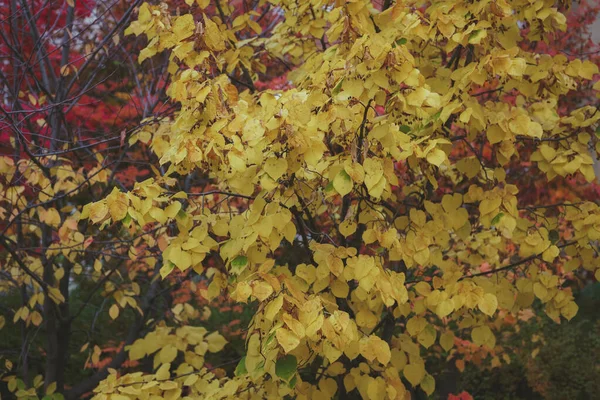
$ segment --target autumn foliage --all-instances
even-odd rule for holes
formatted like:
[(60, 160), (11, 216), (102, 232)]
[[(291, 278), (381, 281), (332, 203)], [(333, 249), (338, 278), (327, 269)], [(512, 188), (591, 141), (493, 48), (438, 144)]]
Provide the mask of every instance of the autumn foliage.
[[(582, 1), (573, 11), (566, 2), (513, 0), (483, 1), (256, 0), (190, 0), (158, 3), (125, 2), (110, 6), (91, 1), (39, 6), (39, 13), (26, 2), (11, 2), (3, 22), (8, 32), (0, 49), (12, 59), (0, 76), (6, 87), (0, 165), (0, 246), (0, 292), (13, 300), (2, 322), (20, 338), (18, 353), (6, 358), (4, 378), (8, 391), (20, 397), (119, 399), (188, 398), (409, 399), (441, 392), (437, 373), (440, 362), (462, 372), (470, 364), (487, 371), (510, 363), (521, 352), (513, 339), (522, 323), (543, 316), (560, 325), (577, 316), (576, 292), (599, 279), (600, 211), (594, 168), (600, 149), (596, 44), (585, 39), (599, 7)], [(459, 391), (447, 398), (470, 399), (470, 393)], [(83, 354), (80, 366), (70, 357)]]

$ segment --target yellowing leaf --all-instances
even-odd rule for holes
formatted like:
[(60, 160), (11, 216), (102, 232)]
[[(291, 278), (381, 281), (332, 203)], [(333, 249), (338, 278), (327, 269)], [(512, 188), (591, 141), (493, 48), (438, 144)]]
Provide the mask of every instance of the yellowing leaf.
[(435, 382), (434, 378), (430, 375), (426, 374), (420, 383), (420, 385), (424, 392), (428, 395), (432, 395), (435, 390)]
[(352, 191), (353, 185), (352, 180), (345, 170), (341, 170), (335, 177), (333, 181), (333, 185), (336, 191), (342, 196), (344, 196)]

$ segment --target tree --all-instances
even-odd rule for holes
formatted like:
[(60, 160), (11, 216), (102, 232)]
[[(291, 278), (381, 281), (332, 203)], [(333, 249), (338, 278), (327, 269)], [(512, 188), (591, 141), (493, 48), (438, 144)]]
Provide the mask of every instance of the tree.
[[(90, 374), (82, 373), (87, 356), (93, 360), (99, 356), (98, 351), (111, 343), (102, 338), (98, 325), (106, 322), (101, 313), (108, 297), (126, 302), (131, 291), (147, 286), (152, 274), (135, 274), (128, 267), (131, 262), (122, 248), (131, 246), (116, 236), (105, 235), (89, 223), (78, 224), (78, 214), (84, 204), (104, 198), (115, 187), (128, 187), (127, 167), (136, 166), (138, 175), (148, 174), (147, 155), (142, 151), (130, 149), (125, 142), (133, 130), (138, 128), (144, 118), (169, 114), (171, 107), (163, 107), (166, 78), (165, 60), (156, 59), (154, 63), (141, 68), (131, 59), (130, 50), (141, 46), (134, 41), (121, 41), (123, 32), (140, 2), (68, 1), (64, 2), (16, 1), (0, 3), (0, 55), (0, 86), (2, 94), (0, 109), (0, 216), (0, 292), (2, 303), (0, 326), (12, 321), (14, 329), (2, 330), (1, 373), (10, 390), (20, 397), (33, 396), (37, 392), (60, 396), (64, 393), (75, 399), (95, 387), (106, 375), (105, 368)], [(141, 333), (134, 315), (132, 326), (113, 327), (112, 339), (119, 345), (121, 340), (135, 340)], [(109, 367), (127, 359), (122, 348)]]
[[(599, 115), (595, 104), (597, 64), (573, 55), (553, 54), (567, 28), (563, 2), (383, 1), (187, 1), (183, 3), (142, 4), (125, 34), (148, 39), (137, 60), (142, 67), (163, 59), (170, 77), (166, 93), (178, 109), (171, 115), (154, 115), (154, 107), (147, 107), (140, 126), (121, 140), (152, 163), (149, 174), (129, 188), (108, 183), (84, 207), (58, 208), (79, 240), (58, 236), (61, 248), (73, 241), (89, 259), (85, 264), (67, 250), (68, 269), (61, 260), (46, 262), (5, 241), (23, 242), (16, 227), (2, 237), (13, 270), (28, 273), (14, 284), (46, 299), (44, 323), (49, 335), (54, 311), (71, 307), (68, 270), (98, 268), (94, 287), (103, 289), (104, 301), (114, 323), (125, 320), (129, 331), (112, 359), (83, 384), (59, 389), (73, 399), (93, 390), (97, 399), (165, 397), (220, 398), (404, 398), (435, 391), (435, 379), (428, 371), (427, 360), (440, 356), (464, 362), (473, 359), (494, 365), (507, 361), (505, 349), (496, 343), (505, 323), (539, 303), (554, 321), (571, 320), (578, 311), (572, 294), (582, 280), (598, 280), (597, 255), (600, 232), (600, 210), (593, 196), (593, 154), (597, 153)], [(218, 360), (228, 345), (223, 335), (205, 328), (199, 308), (173, 299), (182, 287), (210, 301), (224, 294), (255, 309), (247, 328), (244, 356)], [(26, 189), (14, 183), (5, 190), (12, 223), (34, 207), (18, 199)], [(24, 303), (13, 320), (28, 321), (31, 307)], [(13, 179), (18, 169), (6, 161), (5, 175)], [(48, 212), (37, 211), (42, 225), (51, 225)], [(44, 388), (52, 393), (55, 377), (46, 375)], [(33, 237), (44, 237), (44, 227), (28, 229)], [(141, 93), (148, 83), (132, 72)], [(44, 252), (57, 253), (49, 242), (42, 242)], [(40, 271), (27, 267), (40, 261)], [(9, 377), (13, 390), (20, 381)], [(98, 362), (101, 347), (92, 351)]]

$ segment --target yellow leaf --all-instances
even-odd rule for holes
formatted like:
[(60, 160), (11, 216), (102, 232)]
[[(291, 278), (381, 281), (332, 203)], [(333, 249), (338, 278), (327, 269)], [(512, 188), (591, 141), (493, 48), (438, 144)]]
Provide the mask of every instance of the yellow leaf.
[(367, 391), (368, 399), (371, 400), (377, 400), (387, 398), (386, 393), (386, 382), (381, 377), (377, 378), (373, 378), (366, 375), (366, 379), (368, 379)]
[(208, 344), (208, 351), (215, 353), (221, 351), (228, 342), (227, 341), (222, 335), (217, 332), (213, 332), (211, 333), (205, 337), (205, 339)]
[(283, 296), (279, 295), (281, 296), (274, 297), (276, 298), (270, 302), (269, 303), (265, 308), (264, 317), (270, 321), (273, 321), (278, 313), (281, 309), (283, 305)]
[(177, 354), (177, 349), (174, 345), (170, 344), (168, 344), (161, 349), (158, 355), (159, 360), (162, 364), (167, 363), (171, 363), (176, 358)]
[(372, 335), (367, 338), (363, 338), (360, 342), (360, 353), (369, 361), (374, 361), (376, 358), (382, 365), (386, 365), (390, 362), (391, 356), (391, 352), (388, 344), (377, 336)]
[(422, 317), (416, 316), (408, 320), (406, 327), (407, 332), (412, 336), (415, 336), (419, 334), (428, 324), (426, 319)]
[(327, 256), (326, 262), (329, 269), (335, 276), (339, 276), (343, 273), (344, 267), (343, 261), (339, 258), (332, 254), (331, 254)]
[(495, 342), (495, 338), (491, 330), (488, 326), (480, 326), (474, 328), (471, 333), (471, 337), (473, 342), (477, 345), (486, 345), (489, 347), (494, 347)]
[(263, 281), (259, 281), (254, 284), (253, 289), (253, 294), (259, 301), (263, 301), (269, 297), (273, 292), (273, 290), (272, 286), (267, 283)]
[(216, 24), (205, 15), (204, 16), (204, 20), (205, 24), (204, 31), (204, 40), (208, 47), (212, 50), (218, 51), (225, 50), (225, 40)]
[(377, 159), (371, 158), (367, 158), (364, 162), (363, 166), (365, 173), (365, 177), (364, 182), (371, 195), (374, 196), (373, 192), (380, 181), (382, 180), (384, 172), (382, 163)]
[(234, 293), (234, 297), (236, 301), (243, 302), (247, 302), (249, 297), (252, 295), (252, 288), (247, 282), (243, 281), (238, 283)]
[(495, 295), (487, 293), (479, 300), (478, 305), (479, 309), (484, 313), (490, 316), (492, 316), (496, 310), (498, 305), (498, 301)]
[(260, 25), (258, 23), (251, 19), (248, 19), (247, 22), (249, 26), (255, 33), (259, 35), (262, 33), (262, 29)]
[(164, 210), (163, 210), (159, 208), (155, 207), (150, 209), (149, 214), (149, 215), (157, 221), (162, 224), (166, 223), (167, 219), (167, 217), (165, 214)]
[(344, 221), (339, 225), (339, 230), (341, 234), (345, 237), (347, 237), (351, 235), (356, 231), (357, 227), (357, 226), (356, 222), (350, 219), (348, 219)]
[(286, 353), (288, 353), (296, 348), (300, 344), (300, 340), (294, 333), (289, 330), (285, 328), (280, 328), (276, 330), (276, 337), (279, 343), (282, 347)]
[[(39, 326), (42, 322), (42, 318), (41, 314), (37, 311), (33, 311), (31, 314), (31, 321), (35, 326)], [(1, 326), (0, 328), (1, 330)]]
[(110, 214), (113, 221), (119, 221), (126, 217), (127, 213), (128, 205), (128, 200), (125, 194), (120, 192), (116, 192), (118, 193), (112, 194), (107, 197), (107, 201)]
[(58, 288), (50, 287), (48, 290), (50, 298), (57, 304), (65, 303), (65, 299)]
[(502, 141), (506, 138), (506, 134), (504, 130), (497, 125), (493, 125), (489, 127), (488, 128), (486, 134), (490, 144), (494, 144), (498, 143)]
[(447, 316), (454, 311), (454, 302), (450, 300), (444, 300), (439, 303), (436, 308), (436, 314), (441, 318), (443, 318)]
[(570, 301), (568, 304), (561, 308), (561, 313), (566, 319), (570, 321), (577, 313), (578, 312), (578, 308), (577, 304), (573, 301)]
[(270, 158), (265, 162), (264, 169), (275, 182), (280, 178), (287, 172), (288, 164), (285, 158)]
[(595, 74), (597, 74), (599, 70), (597, 65), (589, 60), (585, 60), (582, 64), (578, 71), (579, 76), (580, 76), (585, 79), (591, 80)]
[(96, 223), (100, 222), (105, 218), (109, 211), (107, 206), (105, 202), (104, 201), (100, 201), (91, 205), (89, 208), (89, 216), (90, 220), (94, 223)]
[(305, 329), (301, 322), (292, 317), (288, 314), (284, 313), (282, 318), (285, 324), (298, 338), (302, 339), (305, 335)]
[(416, 89), (407, 96), (406, 97), (407, 104), (412, 105), (410, 106), (420, 107), (423, 103), (430, 92), (426, 89), (422, 87), (419, 87)]
[(419, 363), (410, 363), (404, 367), (403, 373), (406, 379), (410, 382), (413, 387), (416, 387), (422, 381), (425, 376), (425, 369), (423, 364)]
[(110, 307), (109, 312), (109, 314), (111, 318), (111, 319), (115, 320), (119, 315), (119, 307), (115, 304), (114, 304)]
[(526, 61), (525, 59), (521, 58), (516, 58), (511, 60), (510, 61), (510, 65), (507, 71), (510, 75), (518, 77), (524, 76), (523, 75), (527, 66)]
[(428, 348), (435, 343), (436, 337), (436, 332), (432, 325), (427, 325), (427, 326), (424, 330), (420, 332), (417, 338), (418, 341), (423, 347)]
[(165, 363), (167, 364), (164, 364), (157, 370), (155, 374), (155, 378), (160, 381), (162, 381), (167, 380), (170, 376), (170, 363)]
[(52, 382), (46, 387), (45, 394), (47, 395), (51, 395), (55, 392), (57, 387), (57, 383), (56, 382)]
[(181, 209), (181, 204), (179, 201), (175, 201), (169, 205), (164, 211), (166, 216), (169, 218), (173, 219), (178, 213)]
[(430, 396), (434, 393), (435, 389), (435, 379), (430, 375), (428, 374), (427, 373), (421, 382), (420, 385), (424, 392), (429, 396)]
[(187, 251), (183, 251), (179, 245), (172, 245), (167, 249), (163, 255), (167, 260), (176, 265), (179, 269), (183, 271), (190, 267), (192, 262), (191, 256)]
[(323, 345), (323, 353), (330, 363), (334, 363), (342, 354), (342, 351), (334, 347), (329, 341), (325, 341)]
[(439, 342), (441, 346), (445, 351), (449, 351), (454, 345), (454, 341), (455, 335), (451, 332), (446, 332), (440, 336)]
[(173, 27), (173, 32), (175, 35), (177, 41), (181, 41), (191, 36), (194, 32), (195, 28), (195, 24), (194, 19), (192, 14), (186, 14), (176, 18)]
[(429, 153), (428, 152), (426, 157), (428, 162), (438, 167), (447, 159), (446, 154), (444, 151), (438, 148), (434, 148)]

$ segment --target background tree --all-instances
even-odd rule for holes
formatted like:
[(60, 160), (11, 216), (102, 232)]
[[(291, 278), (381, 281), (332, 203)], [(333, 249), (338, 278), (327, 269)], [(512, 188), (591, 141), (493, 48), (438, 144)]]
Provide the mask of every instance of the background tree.
[[(19, 354), (6, 363), (8, 389), (23, 397), (41, 394), (79, 398), (93, 390), (98, 398), (199, 397), (400, 398), (434, 392), (437, 359), (452, 360), (459, 370), (470, 364), (486, 369), (508, 363), (513, 352), (502, 339), (518, 328), (522, 316), (538, 310), (557, 322), (577, 314), (573, 293), (586, 282), (597, 280), (598, 209), (592, 184), (597, 124), (594, 50), (589, 43), (574, 51), (595, 8), (582, 7), (567, 20), (563, 3), (496, 2), (234, 1), (194, 1), (164, 4), (34, 3), (12, 2), (3, 22), (8, 24), (2, 50), (11, 57), (2, 70), (8, 93), (3, 110), (10, 135), (4, 142), (10, 153), (2, 159), (3, 203), (7, 221), (2, 234), (4, 293), (22, 303), (5, 312), (20, 327)], [(139, 15), (122, 37), (120, 33), (134, 11)], [(211, 333), (215, 324), (226, 325), (226, 329)], [(81, 351), (89, 360), (72, 357)], [(575, 25), (573, 15), (585, 16)], [(88, 28), (75, 28), (83, 20)]]
[(137, 178), (149, 174), (147, 151), (129, 148), (126, 141), (133, 129), (138, 129), (145, 118), (168, 114), (172, 108), (164, 104), (167, 73), (165, 59), (156, 58), (141, 69), (131, 56), (131, 49), (140, 48), (137, 40), (121, 40), (123, 32), (140, 2), (71, 1), (59, 2), (11, 0), (0, 4), (0, 84), (2, 95), (0, 122), (1, 147), (0, 168), (0, 247), (0, 284), (2, 295), (2, 324), (13, 322), (15, 328), (5, 328), (2, 333), (2, 351), (4, 376), (18, 375), (21, 380), (8, 380), (8, 388), (20, 395), (31, 395), (39, 388), (62, 394), (66, 387), (72, 387), (74, 399), (94, 387), (106, 374), (102, 368), (90, 376), (82, 372), (87, 356), (97, 360), (99, 349), (112, 343), (120, 350), (109, 366), (118, 367), (126, 359), (121, 342), (134, 340), (142, 333), (133, 311), (127, 324), (112, 327), (109, 338), (98, 326), (107, 322), (104, 312), (110, 308), (109, 298), (119, 299), (122, 305), (134, 292), (150, 303), (161, 285), (151, 285), (152, 271), (135, 274), (126, 250), (131, 245), (117, 236), (105, 235), (94, 226), (78, 222), (78, 213), (83, 204), (106, 197), (114, 187), (127, 188)]

